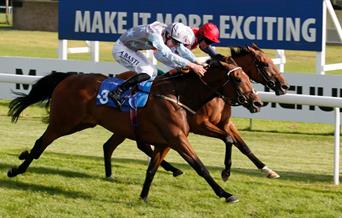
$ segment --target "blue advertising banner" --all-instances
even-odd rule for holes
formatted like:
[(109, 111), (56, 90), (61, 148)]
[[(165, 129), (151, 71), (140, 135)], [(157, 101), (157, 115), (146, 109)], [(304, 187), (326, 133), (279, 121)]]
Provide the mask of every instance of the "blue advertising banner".
[(157, 20), (164, 23), (181, 22), (189, 26), (200, 26), (207, 22), (212, 22), (219, 26), (221, 43), (217, 46), (236, 46), (257, 43), (261, 48), (298, 50), (321, 51), (322, 47), (322, 24), (323, 0), (288, 0), (284, 1), (266, 0), (241, 0), (237, 1), (229, 0), (224, 1), (220, 0), (175, 0), (171, 1), (165, 0), (146, 0), (142, 1), (130, 0), (119, 1), (107, 0), (59, 0), (59, 39), (87, 40), (96, 41), (114, 41), (123, 33), (134, 26), (151, 23)]

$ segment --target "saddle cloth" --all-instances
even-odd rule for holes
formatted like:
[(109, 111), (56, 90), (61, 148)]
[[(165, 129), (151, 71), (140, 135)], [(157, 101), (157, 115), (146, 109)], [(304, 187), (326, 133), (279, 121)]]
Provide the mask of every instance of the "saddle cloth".
[[(143, 81), (137, 85), (137, 89), (135, 93), (132, 94), (132, 88), (129, 89), (124, 92), (121, 97), (124, 101), (123, 105), (121, 107), (121, 111), (126, 112), (130, 111), (130, 109), (135, 109), (140, 108), (145, 106), (147, 102), (149, 93), (152, 85), (152, 81)], [(118, 78), (112, 77), (114, 78), (109, 78), (102, 81), (96, 100), (96, 105), (108, 105), (106, 106), (117, 108), (116, 104), (108, 95), (109, 92), (116, 89), (118, 86), (124, 82), (124, 80)]]

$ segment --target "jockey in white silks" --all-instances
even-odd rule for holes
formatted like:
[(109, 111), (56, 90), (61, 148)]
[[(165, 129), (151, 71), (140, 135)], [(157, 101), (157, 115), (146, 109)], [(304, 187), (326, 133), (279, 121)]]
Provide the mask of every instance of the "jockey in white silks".
[[(214, 43), (219, 43), (219, 32), (218, 27), (214, 24), (209, 22), (207, 23), (206, 23), (200, 27), (192, 27), (192, 30), (195, 36), (195, 38), (192, 44), (190, 45), (186, 45), (186, 48), (192, 50), (197, 48), (199, 46), (200, 50), (207, 54), (212, 58), (219, 59), (223, 57), (222, 55), (218, 54), (215, 50), (211, 45)], [(191, 61), (191, 62), (198, 63), (196, 58), (193, 54), (184, 52), (184, 46), (180, 46), (170, 49), (175, 53)], [(170, 61), (169, 60), (166, 64), (164, 61), (164, 64), (173, 68), (177, 68), (177, 65), (175, 65)], [(162, 55), (158, 52), (155, 55), (156, 59), (157, 58)]]
[[(152, 80), (157, 76), (157, 70), (151, 62), (144, 55), (141, 51), (148, 50), (153, 50), (156, 58), (161, 62), (170, 67), (190, 67), (198, 76), (203, 76), (206, 71), (203, 66), (196, 63), (193, 58), (194, 56), (190, 50), (185, 47), (194, 44), (195, 37), (191, 28), (181, 23), (175, 23), (167, 25), (159, 22), (155, 22), (150, 24), (137, 26), (130, 29), (119, 38), (113, 46), (112, 55), (116, 61), (130, 70), (136, 72), (138, 75), (133, 76), (123, 83), (115, 90), (110, 92), (109, 95), (120, 107), (122, 105), (121, 98), (121, 94), (130, 87), (131, 87), (143, 81)], [(172, 48), (181, 48), (181, 54), (178, 55), (171, 51)]]

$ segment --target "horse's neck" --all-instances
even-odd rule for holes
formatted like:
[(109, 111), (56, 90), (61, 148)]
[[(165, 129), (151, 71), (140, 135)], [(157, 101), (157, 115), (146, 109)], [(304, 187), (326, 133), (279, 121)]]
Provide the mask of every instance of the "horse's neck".
[(234, 61), (236, 62), (238, 66), (242, 67), (242, 68), (244, 71), (249, 77), (254, 79), (255, 76), (253, 76), (253, 70), (251, 69), (253, 66), (254, 62), (253, 62), (251, 57), (250, 56), (246, 54), (247, 55), (244, 55), (233, 57)]
[(158, 78), (153, 85), (153, 89), (152, 93), (156, 94), (169, 95), (174, 95), (179, 101), (192, 109), (196, 111), (202, 107), (206, 103), (215, 97), (215, 93), (198, 78), (196, 74), (191, 73), (180, 76), (172, 78), (165, 80), (165, 78)]

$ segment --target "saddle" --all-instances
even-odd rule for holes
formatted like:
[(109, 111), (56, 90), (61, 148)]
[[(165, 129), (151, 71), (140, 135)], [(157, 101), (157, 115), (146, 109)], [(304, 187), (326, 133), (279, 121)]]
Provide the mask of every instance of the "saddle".
[(110, 107), (116, 108), (120, 108), (120, 110), (124, 112), (128, 112), (132, 109), (137, 110), (135, 109), (141, 108), (145, 106), (147, 102), (152, 85), (152, 81), (144, 81), (140, 83), (135, 87), (130, 88), (122, 94), (123, 101), (123, 105), (120, 107), (108, 96), (109, 92), (116, 89), (118, 86), (124, 82), (124, 80), (114, 77), (113, 78), (109, 78), (102, 81), (98, 94), (96, 98), (96, 105), (106, 105)]

